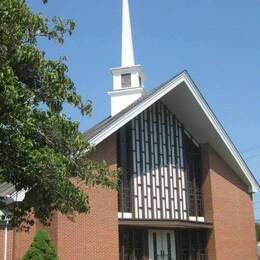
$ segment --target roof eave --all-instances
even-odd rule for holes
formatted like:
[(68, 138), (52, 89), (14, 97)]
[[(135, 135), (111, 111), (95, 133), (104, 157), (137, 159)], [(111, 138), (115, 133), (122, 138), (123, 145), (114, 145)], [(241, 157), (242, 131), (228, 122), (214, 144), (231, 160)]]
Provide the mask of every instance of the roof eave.
[(187, 72), (185, 74), (185, 78), (187, 85), (190, 89), (202, 108), (216, 130), (223, 140), (225, 144), (231, 153), (246, 176), (251, 186), (249, 189), (249, 193), (254, 193), (260, 190), (260, 186), (256, 180), (240, 154), (233, 143), (221, 124), (213, 112), (210, 108), (207, 102), (203, 97), (196, 85)]

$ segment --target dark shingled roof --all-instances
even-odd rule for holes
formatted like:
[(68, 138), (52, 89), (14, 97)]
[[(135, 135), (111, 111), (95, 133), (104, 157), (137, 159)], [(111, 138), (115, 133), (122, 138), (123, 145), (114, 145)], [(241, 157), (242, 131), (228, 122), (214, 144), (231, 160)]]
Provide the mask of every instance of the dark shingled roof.
[(98, 123), (94, 126), (82, 134), (85, 136), (86, 140), (89, 140), (94, 137), (104, 129), (122, 116), (133, 108), (152, 96), (153, 95), (157, 93), (157, 91), (160, 91), (163, 87), (183, 73), (187, 73), (188, 72), (184, 70), (176, 75), (165, 82), (156, 87), (150, 91), (145, 93), (145, 94), (130, 105), (124, 109), (114, 116), (112, 117), (110, 116)]

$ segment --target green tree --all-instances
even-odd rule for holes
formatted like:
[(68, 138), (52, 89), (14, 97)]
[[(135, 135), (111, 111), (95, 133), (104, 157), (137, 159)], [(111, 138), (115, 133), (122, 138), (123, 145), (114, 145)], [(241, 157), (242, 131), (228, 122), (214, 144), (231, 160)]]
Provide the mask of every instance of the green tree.
[(256, 230), (256, 238), (259, 243), (260, 240), (260, 224), (258, 223), (255, 224)]
[(38, 230), (35, 235), (32, 243), (27, 252), (23, 258), (23, 260), (58, 260), (58, 258), (56, 254), (55, 248), (51, 240), (50, 240), (47, 232), (43, 230)]
[[(117, 178), (117, 171), (110, 172), (105, 162), (97, 163), (90, 160), (88, 155), (94, 150), (84, 139), (83, 135), (79, 130), (79, 123), (72, 120), (64, 114), (63, 109), (64, 104), (68, 104), (77, 109), (84, 115), (91, 115), (91, 101), (84, 103), (81, 97), (77, 92), (72, 80), (68, 77), (68, 69), (65, 59), (53, 60), (48, 58), (44, 52), (37, 47), (39, 39), (52, 40), (62, 44), (66, 35), (70, 35), (76, 26), (72, 20), (65, 20), (59, 17), (47, 18), (40, 14), (32, 12), (25, 0), (0, 0), (0, 7), (0, 146), (0, 182), (6, 182), (11, 183), (15, 186), (17, 191), (27, 190), (24, 202), (10, 204), (8, 208), (12, 216), (12, 226), (29, 227), (33, 222), (30, 216), (35, 215), (42, 223), (47, 224), (54, 211), (59, 211), (71, 218), (77, 213), (86, 213), (90, 209), (87, 195), (79, 189), (75, 182), (83, 182), (88, 186), (98, 185), (111, 188), (116, 188)], [(2, 202), (0, 208), (6, 207)]]

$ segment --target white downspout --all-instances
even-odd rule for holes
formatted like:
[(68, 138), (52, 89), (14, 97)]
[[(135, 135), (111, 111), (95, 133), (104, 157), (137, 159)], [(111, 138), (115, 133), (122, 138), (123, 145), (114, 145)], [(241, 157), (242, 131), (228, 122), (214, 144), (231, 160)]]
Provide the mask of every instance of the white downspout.
[(7, 219), (6, 221), (5, 229), (4, 240), (4, 260), (7, 260), (7, 250), (8, 236), (8, 225), (9, 221)]

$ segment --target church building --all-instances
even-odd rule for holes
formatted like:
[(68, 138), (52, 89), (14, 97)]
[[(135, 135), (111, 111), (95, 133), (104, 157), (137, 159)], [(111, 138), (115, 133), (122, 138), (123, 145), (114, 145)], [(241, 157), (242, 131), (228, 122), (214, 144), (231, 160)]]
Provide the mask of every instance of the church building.
[[(7, 260), (20, 260), (31, 243), (35, 230), (45, 228), (54, 242), (60, 260), (256, 260), (256, 241), (252, 195), (259, 190), (259, 185), (243, 159), (189, 75), (187, 71), (183, 71), (149, 92), (144, 91), (145, 75), (142, 66), (135, 63), (128, 0), (123, 0), (122, 61), (121, 66), (111, 69), (113, 80), (113, 88), (108, 93), (111, 100), (111, 115), (84, 133), (87, 142), (97, 147), (90, 158), (97, 161), (106, 160), (111, 169), (121, 168), (120, 190), (116, 191), (97, 187), (92, 189), (86, 188), (91, 207), (90, 214), (76, 216), (74, 223), (59, 213), (55, 214), (51, 227), (43, 227), (38, 221), (29, 234), (18, 233), (10, 229), (5, 233), (4, 226), (0, 231), (0, 250), (1, 258), (6, 247)], [(0, 188), (0, 194), (10, 193), (10, 187)], [(8, 245), (5, 244), (5, 234), (8, 235)]]

